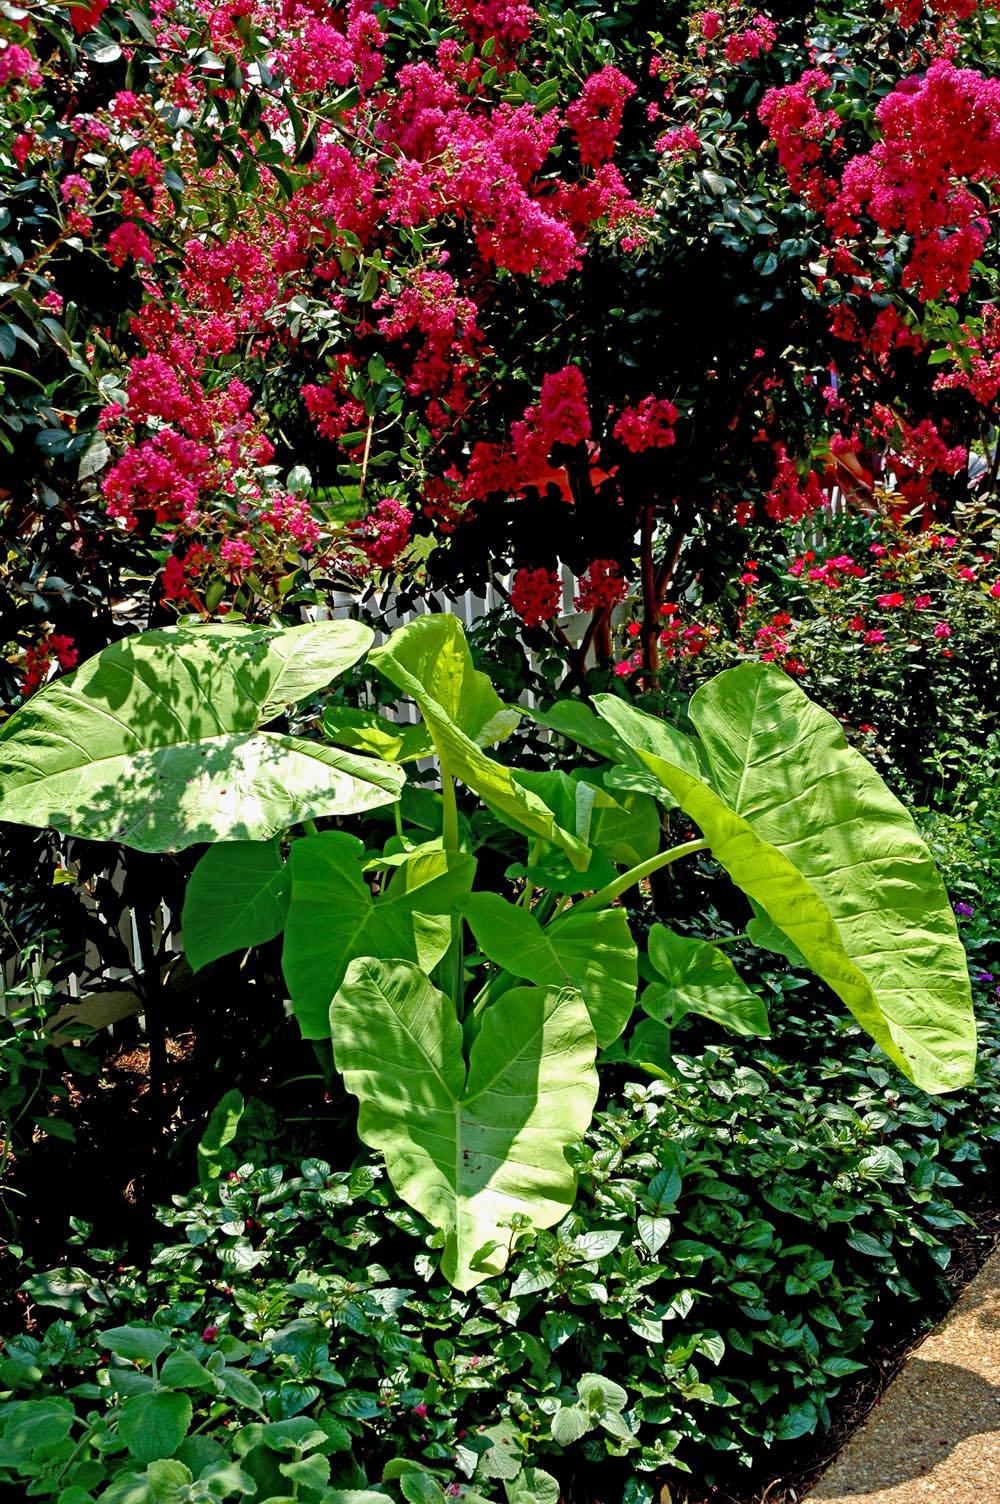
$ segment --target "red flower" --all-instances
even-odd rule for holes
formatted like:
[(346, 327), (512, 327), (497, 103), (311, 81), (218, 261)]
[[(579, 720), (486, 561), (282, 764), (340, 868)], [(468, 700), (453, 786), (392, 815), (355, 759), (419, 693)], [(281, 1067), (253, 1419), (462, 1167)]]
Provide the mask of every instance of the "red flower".
[(70, 11), (70, 17), (71, 23), (77, 35), (82, 35), (94, 29), (100, 20), (110, 0), (89, 0), (84, 4), (74, 4)]
[(558, 616), (562, 606), (562, 587), (558, 575), (543, 568), (531, 570), (521, 568), (515, 575), (510, 595), (511, 606), (527, 627), (535, 627)]
[(649, 395), (641, 400), (636, 407), (625, 407), (614, 425), (613, 434), (633, 454), (651, 449), (669, 447), (675, 443), (674, 425), (679, 412), (672, 402)]
[(574, 605), (578, 611), (610, 610), (625, 598), (627, 587), (617, 562), (609, 560), (594, 560), (580, 582), (580, 587), (574, 598)]

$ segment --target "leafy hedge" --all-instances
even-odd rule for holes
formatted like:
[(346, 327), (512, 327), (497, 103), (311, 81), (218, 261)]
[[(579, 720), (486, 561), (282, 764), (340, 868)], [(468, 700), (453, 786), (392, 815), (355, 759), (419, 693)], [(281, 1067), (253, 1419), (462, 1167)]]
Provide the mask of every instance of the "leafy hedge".
[[(284, 1498), (294, 1477), (302, 1504), (343, 1499), (340, 1489), (366, 1489), (385, 1475), (406, 1499), (555, 1499), (532, 1466), (558, 1474), (576, 1499), (596, 1475), (634, 1501), (652, 1498), (656, 1474), (694, 1467), (702, 1479), (761, 1459), (770, 1447), (827, 1425), (830, 1400), (863, 1364), (865, 1336), (889, 1307), (926, 1298), (948, 1263), (948, 1236), (964, 1222), (959, 1189), (982, 1176), (1000, 1133), (1000, 1014), (991, 980), (979, 984), (983, 1046), (976, 1092), (932, 1102), (883, 1068), (852, 1022), (799, 1008), (804, 981), (772, 975), (776, 1037), (768, 1046), (678, 1041), (674, 1078), (626, 1082), (577, 1151), (581, 1189), (573, 1214), (513, 1257), (507, 1272), (460, 1296), (440, 1279), (431, 1229), (393, 1198), (378, 1164), (364, 1157), (348, 1170), (311, 1158), (298, 1169), (265, 1158), (273, 1126), (223, 1152), (234, 1166), (249, 1151), (261, 1168), (234, 1167), (161, 1214), (170, 1238), (145, 1274), (89, 1247), (80, 1267), (33, 1275), (26, 1288), (38, 1307), (63, 1313), (43, 1333), (12, 1339), (0, 1368), (6, 1399), (0, 1406), (0, 1477), (62, 1504), (132, 1504), (231, 1497)], [(970, 919), (972, 948), (994, 943), (988, 920)]]

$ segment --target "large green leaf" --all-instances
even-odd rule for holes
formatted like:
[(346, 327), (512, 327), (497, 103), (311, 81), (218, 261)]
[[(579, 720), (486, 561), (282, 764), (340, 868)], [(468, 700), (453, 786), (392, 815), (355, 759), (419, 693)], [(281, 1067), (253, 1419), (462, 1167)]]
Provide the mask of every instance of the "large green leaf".
[(598, 697), (597, 708), (638, 753), (704, 833), (718, 862), (800, 951), (810, 967), (829, 984), (887, 1055), (924, 1090), (938, 1092), (968, 1085), (975, 1067), (975, 1030), (965, 956), (943, 884), (909, 814), (859, 753), (848, 747), (838, 721), (818, 707), (781, 671), (770, 665), (746, 664), (719, 675), (695, 694), (689, 711), (703, 746), (711, 780), (658, 750), (651, 718), (611, 697)]
[(452, 916), (471, 889), (476, 863), (470, 856), (433, 849), (417, 852), (398, 867), (383, 897), (374, 900), (362, 870), (363, 843), (347, 833), (325, 832), (293, 843), (289, 862), (293, 892), (286, 919), (282, 966), (302, 1035), (312, 1039), (330, 1037), (330, 1004), (342, 983), (349, 963), (359, 956), (407, 958), (429, 973), (448, 951), (452, 933)]
[[(520, 712), (501, 701), (487, 675), (475, 669), (462, 624), (455, 615), (435, 614), (416, 618), (395, 631), (384, 645), (372, 651), (371, 660), (384, 675), (422, 706), (423, 697), (432, 701), (437, 709), (479, 747), (489, 747), (507, 738), (518, 727)], [(411, 681), (404, 685), (395, 676), (396, 672)]]
[(648, 793), (617, 787), (612, 804), (599, 803), (595, 809), (590, 834), (590, 844), (615, 864), (632, 867), (655, 856), (660, 846), (660, 811)]
[(324, 709), (322, 725), (325, 735), (333, 742), (351, 749), (372, 754), (391, 762), (405, 763), (432, 755), (433, 745), (427, 727), (422, 722), (411, 723), (395, 722), (374, 711), (334, 703)]
[(743, 1036), (768, 1036), (770, 1031), (766, 1004), (742, 979), (727, 955), (708, 941), (680, 935), (660, 923), (651, 928), (648, 939), (648, 958), (664, 982), (647, 988), (641, 997), (642, 1007), (655, 1019), (674, 1026), (687, 1012), (704, 1016)]
[(38, 693), (0, 729), (0, 819), (155, 851), (176, 850), (201, 841), (264, 839), (307, 817), (356, 813), (396, 800), (404, 777), (401, 769), (340, 750), (258, 728), (290, 705), (318, 690), (362, 655), (372, 637), (367, 627), (342, 620), (280, 630), (226, 625), (177, 626), (128, 637)]
[(197, 971), (218, 957), (265, 943), (282, 932), (291, 888), (289, 876), (276, 841), (253, 842), (233, 841), (210, 846), (194, 868), (186, 888), (182, 916), (182, 931), (185, 953), (192, 970)]
[(582, 872), (578, 862), (562, 846), (538, 838), (531, 843), (525, 874), (533, 884), (555, 893), (574, 894), (604, 886), (614, 878), (614, 868), (609, 859), (594, 849), (592, 831), (599, 808), (614, 805), (614, 797), (603, 789), (576, 779), (561, 770), (525, 770), (517, 768), (511, 771), (516, 785), (541, 801), (551, 813), (557, 825), (591, 849), (590, 861)]
[(599, 1044), (603, 1049), (620, 1035), (634, 1010), (638, 981), (638, 956), (625, 913), (621, 908), (570, 915), (543, 928), (531, 912), (507, 902), (495, 893), (476, 893), (465, 902), (464, 913), (479, 946), (489, 959), (512, 975), (544, 986), (577, 988), (583, 997)]
[(448, 1280), (465, 1291), (505, 1265), (509, 1235), (502, 1225), (518, 1214), (537, 1227), (550, 1226), (563, 1216), (574, 1200), (575, 1180), (564, 1151), (585, 1133), (597, 1097), (596, 1040), (580, 993), (569, 989), (515, 988), (485, 1012), (466, 1070), (461, 1029), (452, 1002), (407, 961), (353, 960), (330, 1014), (334, 1053), (348, 1089), (360, 1099), (358, 1130), (363, 1141), (384, 1153), (390, 1178), (401, 1197), (447, 1235), (441, 1265)]
[(125, 1443), (131, 1456), (142, 1465), (170, 1456), (176, 1451), (187, 1434), (191, 1423), (193, 1407), (191, 1399), (187, 1394), (165, 1390), (155, 1390), (135, 1395), (125, 1400), (120, 1413), (118, 1435)]
[[(669, 805), (675, 803), (665, 789), (644, 766), (625, 741), (587, 705), (579, 700), (564, 700), (555, 702), (546, 712), (530, 711), (530, 715), (536, 722), (604, 758), (613, 765), (603, 774), (609, 788), (639, 793), (654, 797)], [(599, 770), (594, 769), (592, 777), (599, 777)]]
[(482, 749), (510, 734), (519, 720), (518, 713), (502, 704), (485, 675), (475, 670), (462, 626), (456, 617), (448, 615), (422, 616), (398, 629), (383, 646), (372, 651), (368, 660), (397, 688), (416, 702), (429, 729), (443, 771), (472, 788), (497, 816), (519, 831), (560, 845), (579, 869), (587, 868), (590, 851), (575, 835), (559, 826), (541, 799), (515, 782), (510, 769), (488, 756)]

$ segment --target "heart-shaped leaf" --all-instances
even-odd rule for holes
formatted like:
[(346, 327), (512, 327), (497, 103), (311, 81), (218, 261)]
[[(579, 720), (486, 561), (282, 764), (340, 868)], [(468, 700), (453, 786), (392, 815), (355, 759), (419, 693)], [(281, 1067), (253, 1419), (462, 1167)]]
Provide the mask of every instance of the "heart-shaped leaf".
[(481, 749), (509, 735), (519, 721), (519, 713), (503, 705), (486, 676), (475, 670), (462, 626), (455, 616), (427, 614), (399, 628), (384, 645), (372, 651), (368, 660), (397, 688), (416, 702), (429, 729), (444, 775), (459, 779), (475, 792), (496, 815), (518, 831), (560, 845), (579, 869), (586, 868), (591, 854), (585, 844), (558, 824), (541, 799), (515, 782), (510, 769), (490, 757)]
[(143, 1465), (172, 1455), (184, 1439), (191, 1424), (193, 1408), (191, 1399), (186, 1393), (164, 1390), (155, 1390), (128, 1398), (122, 1406), (119, 1424), (119, 1434), (126, 1444), (130, 1455)]
[(638, 980), (637, 950), (622, 908), (568, 915), (543, 928), (530, 911), (507, 902), (498, 894), (476, 893), (464, 903), (464, 913), (477, 942), (488, 958), (512, 975), (545, 986), (577, 988), (583, 996), (599, 1046), (606, 1047), (621, 1034), (634, 1009)]
[(686, 1012), (704, 1016), (743, 1036), (768, 1036), (770, 1032), (766, 1004), (741, 978), (727, 955), (708, 941), (680, 935), (658, 923), (651, 928), (648, 939), (648, 958), (664, 981), (662, 986), (655, 983), (642, 994), (642, 1006), (650, 1016), (671, 1025), (677, 1024)]
[(210, 846), (194, 868), (186, 888), (182, 917), (182, 929), (185, 954), (194, 972), (221, 956), (262, 944), (278, 935), (284, 926), (290, 891), (290, 879), (276, 843), (233, 841)]
[(909, 814), (861, 755), (847, 745), (840, 725), (774, 665), (746, 664), (722, 673), (695, 694), (689, 713), (701, 739), (710, 776), (693, 771), (689, 760), (669, 760), (655, 730), (655, 719), (611, 696), (596, 696), (595, 705), (669, 790), (706, 837), (717, 860), (799, 950), (812, 970), (826, 981), (885, 1052), (919, 1087), (934, 1093), (967, 1086), (974, 1072), (976, 1036), (965, 956), (942, 881)]
[(564, 1151), (586, 1132), (597, 1096), (596, 1040), (582, 996), (572, 989), (515, 988), (485, 1012), (466, 1069), (461, 1028), (452, 1002), (408, 961), (353, 960), (330, 1013), (335, 1060), (349, 1090), (361, 1100), (358, 1130), (363, 1141), (384, 1153), (390, 1179), (402, 1198), (446, 1234), (442, 1270), (458, 1289), (466, 1291), (505, 1265), (509, 1235), (503, 1225), (518, 1214), (540, 1229), (558, 1221), (572, 1205), (576, 1183)]
[(117, 841), (147, 851), (175, 851), (200, 841), (264, 839), (309, 816), (358, 813), (397, 800), (404, 776), (400, 768), (259, 728), (286, 708), (318, 690), (360, 657), (372, 638), (368, 628), (341, 620), (285, 629), (221, 625), (178, 626), (127, 637), (37, 693), (0, 729), (0, 819), (93, 839)]
[(471, 889), (476, 864), (472, 856), (435, 849), (416, 852), (397, 868), (383, 898), (374, 899), (362, 870), (363, 843), (342, 832), (327, 832), (293, 843), (290, 859), (292, 894), (286, 921), (282, 966), (303, 1037), (314, 1039), (330, 1037), (330, 1004), (341, 985), (350, 962), (360, 956), (405, 958), (430, 973), (447, 952), (452, 936), (452, 916)]

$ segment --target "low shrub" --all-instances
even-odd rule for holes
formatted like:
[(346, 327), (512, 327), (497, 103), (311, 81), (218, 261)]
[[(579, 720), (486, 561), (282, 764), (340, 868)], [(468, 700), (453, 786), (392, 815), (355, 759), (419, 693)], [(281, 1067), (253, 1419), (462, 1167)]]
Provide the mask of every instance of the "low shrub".
[[(551, 1469), (575, 1500), (604, 1482), (633, 1502), (652, 1498), (655, 1475), (693, 1468), (703, 1478), (760, 1460), (771, 1446), (823, 1428), (841, 1385), (864, 1366), (866, 1334), (885, 1312), (928, 1296), (949, 1262), (948, 1237), (965, 1222), (959, 1189), (981, 1177), (1000, 1134), (1000, 1016), (991, 980), (978, 984), (983, 1043), (976, 1091), (931, 1101), (884, 1068), (853, 1022), (802, 1006), (804, 979), (768, 972), (776, 1037), (769, 1044), (706, 1041), (701, 1030), (677, 1037), (671, 1075), (639, 1082), (631, 1071), (576, 1153), (581, 1191), (573, 1213), (514, 1253), (507, 1271), (461, 1296), (437, 1272), (439, 1234), (394, 1198), (378, 1163), (366, 1156), (341, 1169), (314, 1158), (294, 1168), (274, 1160), (274, 1127), (258, 1114), (250, 1141), (235, 1139), (212, 1166), (221, 1175), (161, 1213), (170, 1238), (143, 1273), (88, 1245), (88, 1228), (76, 1224), (79, 1266), (31, 1276), (25, 1289), (37, 1308), (30, 1332), (9, 1341), (0, 1370), (0, 1480), (61, 1504), (140, 1504), (240, 1496), (335, 1504), (380, 1480), (407, 1499), (555, 1500), (554, 1484), (531, 1469)], [(990, 941), (981, 918), (970, 920), (976, 945)]]
[[(996, 571), (998, 516), (992, 508), (970, 503), (949, 522), (914, 531), (910, 520), (848, 512), (826, 520), (810, 546), (799, 529), (785, 533), (782, 547), (760, 537), (761, 550), (736, 577), (706, 571), (696, 590), (666, 608), (660, 630), (661, 688), (671, 711), (712, 672), (747, 658), (778, 663), (816, 700), (839, 717), (858, 746), (896, 788), (904, 787), (918, 799), (948, 800), (978, 752), (998, 730), (997, 705), (1000, 694), (1000, 580)], [(641, 681), (639, 603), (632, 602), (631, 620), (625, 620), (618, 674), (627, 684)]]

